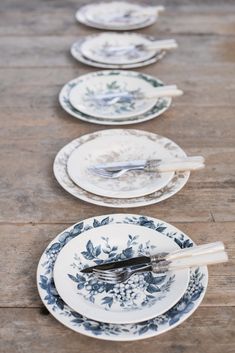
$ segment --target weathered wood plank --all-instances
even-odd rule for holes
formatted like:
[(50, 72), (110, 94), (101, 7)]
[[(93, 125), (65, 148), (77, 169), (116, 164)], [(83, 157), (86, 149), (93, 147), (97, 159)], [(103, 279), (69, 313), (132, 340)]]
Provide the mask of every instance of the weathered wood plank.
[(78, 334), (64, 327), (49, 315), (45, 315), (37, 309), (0, 309), (1, 318), (0, 329), (0, 333), (2, 336), (1, 349), (1, 353), (26, 353), (34, 351), (34, 353), (49, 352), (65, 353), (69, 352), (74, 353), (80, 352), (85, 353), (108, 353), (112, 352), (125, 353), (141, 353), (144, 351), (150, 353), (160, 353), (164, 352), (171, 353), (189, 353), (193, 352), (202, 353), (219, 353), (223, 352), (230, 353), (234, 353), (235, 337), (234, 339), (235, 308), (206, 308), (200, 307), (188, 320), (178, 327), (166, 334), (145, 340), (134, 342), (122, 342), (100, 341)]
[[(71, 224), (38, 224), (32, 225), (28, 224), (4, 225), (0, 225), (0, 239), (1, 243), (0, 254), (0, 286), (1, 290), (0, 303), (0, 307), (41, 307), (41, 302), (38, 296), (36, 286), (35, 274), (39, 258), (49, 242), (58, 234)], [(174, 225), (189, 235), (196, 242), (200, 244), (221, 240), (225, 243), (229, 254), (229, 263), (212, 266), (209, 269), (209, 284), (207, 294), (203, 301), (203, 306), (226, 306), (231, 305), (235, 306), (235, 299), (234, 295), (235, 287), (235, 275), (234, 271), (235, 259), (235, 223), (211, 223), (207, 224), (203, 223), (182, 223), (174, 222)], [(77, 215), (76, 222), (91, 215), (78, 210)], [(150, 215), (152, 212), (142, 210), (143, 214)], [(164, 219), (169, 220), (166, 214)], [(156, 212), (155, 216), (161, 218)], [(54, 209), (52, 206), (51, 210), (52, 214)]]

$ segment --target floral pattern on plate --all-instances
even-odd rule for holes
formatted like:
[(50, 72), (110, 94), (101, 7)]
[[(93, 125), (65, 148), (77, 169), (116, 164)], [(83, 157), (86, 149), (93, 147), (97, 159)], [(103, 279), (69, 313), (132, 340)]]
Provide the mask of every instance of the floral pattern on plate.
[(179, 246), (169, 238), (156, 231), (133, 224), (118, 224), (108, 223), (105, 228), (101, 227), (89, 229), (78, 237), (72, 240), (60, 251), (55, 264), (53, 273), (56, 288), (60, 296), (72, 309), (89, 318), (102, 322), (120, 324), (144, 321), (161, 314), (173, 306), (182, 296), (187, 288), (189, 279), (189, 270), (172, 271), (163, 275), (146, 273), (139, 273), (129, 278), (129, 283), (123, 283), (117, 286), (104, 285), (104, 283), (95, 279), (92, 274), (82, 273), (81, 269), (114, 260), (123, 260), (129, 258), (163, 252), (178, 250)]
[[(108, 207), (117, 207), (121, 208), (126, 207), (139, 207), (157, 203), (170, 197), (179, 191), (186, 183), (191, 172), (184, 172), (176, 173), (171, 181), (163, 188), (151, 194), (140, 197), (125, 199), (125, 200), (116, 198), (102, 197), (86, 191), (75, 184), (70, 178), (67, 172), (67, 163), (70, 156), (79, 146), (100, 136), (104, 136), (110, 134), (110, 129), (101, 131), (86, 135), (74, 140), (60, 150), (55, 159), (53, 168), (54, 170), (54, 174), (58, 182), (67, 192), (80, 199), (91, 203)], [(172, 153), (174, 157), (185, 157), (186, 155), (182, 149), (172, 141), (159, 135), (143, 131), (130, 129), (119, 130), (111, 130), (113, 134), (120, 134), (121, 130), (123, 135), (131, 136), (132, 135), (144, 135), (152, 141), (162, 140), (162, 142), (166, 149)]]
[(76, 15), (76, 19), (80, 22), (84, 24), (98, 29), (131, 30), (141, 28), (143, 28), (152, 24), (156, 21), (157, 15), (154, 14), (150, 15), (142, 14), (144, 7), (140, 5), (131, 4), (126, 2), (121, 1), (121, 2), (114, 1), (110, 3), (91, 4), (83, 6), (77, 11)]
[[(115, 304), (125, 310), (141, 310), (142, 307), (151, 306), (157, 301), (161, 301), (169, 290), (174, 280), (174, 275), (167, 277), (166, 275), (158, 276), (149, 272), (147, 273), (133, 275), (126, 283), (118, 284), (115, 285), (96, 280), (92, 274), (86, 275), (84, 276), (78, 273), (74, 276), (73, 274), (68, 274), (69, 278), (76, 283), (77, 289), (80, 291), (84, 289), (83, 293), (79, 292), (79, 294), (84, 296), (85, 299), (93, 303), (97, 300), (97, 295), (102, 294), (102, 297), (98, 299), (107, 311)], [(137, 252), (144, 255), (149, 248), (153, 249), (156, 247), (150, 245), (149, 242), (137, 244), (138, 235), (136, 236), (129, 235), (129, 238), (125, 249), (120, 253), (118, 253), (118, 246), (110, 246), (109, 238), (103, 238), (105, 245), (95, 247), (90, 239), (86, 245), (86, 249), (81, 253), (86, 260), (92, 260), (97, 264), (102, 264), (108, 262), (98, 258), (101, 253), (108, 255), (108, 261), (117, 261), (132, 258), (134, 254), (134, 247), (138, 244)], [(80, 271), (83, 267), (81, 259), (76, 253), (74, 256), (74, 261), (70, 266)], [(159, 293), (159, 296), (154, 296), (153, 293)], [(141, 288), (141, 294), (139, 291)]]
[(119, 325), (111, 324), (107, 324), (91, 320), (70, 309), (62, 300), (55, 289), (53, 278), (53, 272), (54, 264), (59, 252), (69, 241), (78, 236), (87, 230), (96, 227), (105, 227), (105, 225), (112, 223), (117, 223), (136, 224), (142, 227), (154, 229), (168, 237), (172, 238), (182, 249), (193, 245), (192, 240), (176, 228), (162, 221), (152, 218), (138, 215), (116, 214), (115, 215), (103, 216), (88, 219), (70, 227), (56, 237), (48, 246), (44, 252), (39, 262), (37, 274), (37, 281), (39, 293), (43, 302), (54, 317), (66, 326), (77, 332), (93, 337), (108, 340), (125, 341), (136, 340), (154, 336), (167, 331), (180, 324), (194, 312), (201, 302), (205, 294), (208, 281), (208, 273), (206, 267), (201, 267), (191, 270), (189, 285), (185, 293), (178, 303), (165, 313), (152, 319), (140, 323)]
[[(143, 77), (143, 75), (136, 72), (128, 72), (120, 70), (111, 71), (100, 71), (83, 75), (77, 80), (76, 84), (71, 90), (69, 97), (70, 102), (74, 108), (90, 116), (107, 119), (125, 119), (143, 114), (151, 109), (155, 105), (159, 98), (154, 98), (155, 91), (152, 82)], [(157, 86), (162, 86), (164, 85), (159, 82)], [(167, 96), (163, 98), (167, 100)]]
[[(170, 107), (172, 99), (168, 97), (163, 98), (159, 98), (154, 106), (148, 111), (143, 114), (132, 117), (126, 118), (115, 118), (111, 117), (107, 118), (100, 118), (91, 116), (84, 113), (74, 108), (70, 102), (70, 95), (72, 90), (77, 84), (81, 77), (80, 77), (68, 82), (62, 89), (59, 95), (59, 101), (63, 109), (71, 115), (81, 120), (87, 121), (93, 123), (104, 125), (123, 125), (132, 124), (145, 121), (150, 120), (160, 115), (166, 111)], [(163, 84), (160, 80), (148, 75), (139, 72), (138, 76), (145, 80), (149, 83), (154, 87), (162, 86)], [(126, 75), (131, 77), (136, 76), (136, 72), (127, 71)], [(104, 72), (109, 72), (114, 75), (120, 71), (106, 71)], [(103, 73), (103, 71), (98, 71), (97, 75)], [(124, 74), (124, 70), (122, 73)]]
[[(103, 64), (111, 65), (128, 65), (147, 61), (163, 52), (163, 50), (147, 49), (145, 48), (152, 44), (152, 42), (156, 40), (155, 38), (135, 33), (122, 33), (104, 32), (104, 33), (88, 36), (84, 40), (81, 44), (79, 49), (84, 56), (89, 59)], [(138, 47), (142, 45), (143, 48)]]
[[(82, 52), (82, 45), (86, 42), (87, 38), (89, 40), (90, 37), (95, 37), (95, 35), (92, 36), (84, 37), (83, 37), (74, 43), (71, 47), (70, 51), (72, 56), (77, 60), (82, 63), (93, 67), (111, 69), (131, 69), (140, 67), (147, 66), (160, 60), (165, 56), (166, 52), (167, 51), (161, 51), (157, 53), (150, 58), (149, 59), (134, 63), (126, 64), (103, 63), (93, 60), (92, 59), (85, 56)], [(156, 40), (155, 39), (154, 37), (150, 37), (148, 36), (147, 38), (152, 41)]]

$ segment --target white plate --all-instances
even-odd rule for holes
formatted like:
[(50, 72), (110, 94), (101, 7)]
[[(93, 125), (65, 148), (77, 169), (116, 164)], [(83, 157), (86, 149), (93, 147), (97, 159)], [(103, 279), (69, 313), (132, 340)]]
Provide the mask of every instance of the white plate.
[(189, 269), (158, 275), (149, 272), (136, 274), (124, 283), (115, 285), (97, 280), (93, 274), (85, 274), (80, 271), (84, 268), (107, 262), (126, 259), (134, 257), (153, 254), (159, 252), (170, 252), (179, 249), (178, 245), (171, 239), (152, 229), (126, 224), (110, 224), (105, 227), (105, 231), (100, 227), (91, 229), (70, 241), (60, 252), (55, 263), (53, 275), (56, 289), (64, 302), (74, 310), (91, 319), (102, 322), (121, 324), (145, 321), (162, 314), (178, 302), (188, 287), (189, 277)]
[(147, 49), (143, 50), (135, 49), (127, 51), (120, 50), (121, 48), (130, 47), (137, 45), (147, 46), (151, 45), (152, 41), (145, 36), (135, 33), (109, 33), (105, 32), (94, 36), (88, 37), (86, 41), (85, 40), (81, 46), (81, 51), (83, 55), (91, 60), (107, 64), (111, 63), (117, 65), (128, 64), (132, 64), (142, 62), (151, 59), (154, 55), (159, 54), (162, 50)]
[(173, 308), (170, 309), (161, 315), (140, 323), (128, 324), (113, 324), (103, 323), (89, 319), (75, 311), (66, 305), (55, 289), (53, 277), (53, 271), (56, 258), (64, 246), (73, 239), (92, 228), (102, 227), (105, 234), (106, 225), (113, 224), (128, 224), (146, 228), (154, 229), (166, 237), (174, 240), (174, 242), (182, 248), (192, 246), (193, 244), (192, 240), (178, 229), (167, 223), (157, 219), (138, 215), (128, 214), (112, 214), (88, 219), (71, 226), (55, 237), (45, 250), (38, 264), (37, 277), (37, 283), (40, 296), (44, 304), (52, 315), (63, 324), (69, 328), (79, 333), (95, 338), (114, 341), (131, 341), (143, 339), (155, 336), (170, 330), (185, 321), (197, 308), (200, 304), (206, 292), (208, 280), (208, 273), (206, 267), (200, 267), (196, 269), (191, 269), (189, 283), (186, 292)]
[[(154, 23), (157, 19), (157, 14), (147, 15), (143, 13), (144, 7), (139, 5), (132, 4), (125, 2), (114, 1), (110, 3), (105, 3), (91, 4), (83, 6), (77, 11), (76, 15), (76, 19), (80, 22), (86, 25), (96, 28), (100, 29), (119, 30), (131, 30), (146, 27)], [(123, 14), (127, 14), (130, 10), (132, 15), (128, 16), (123, 16)]]
[[(172, 100), (170, 97), (167, 97), (159, 99), (152, 109), (141, 115), (130, 118), (120, 119), (121, 118), (116, 119), (109, 117), (105, 119), (93, 117), (89, 115), (85, 114), (74, 108), (71, 104), (69, 100), (70, 93), (73, 87), (75, 87), (80, 78), (80, 77), (75, 79), (68, 82), (62, 89), (59, 95), (59, 101), (63, 109), (73, 116), (81, 120), (93, 123), (104, 125), (123, 125), (132, 124), (149, 120), (154, 118), (160, 115), (166, 111), (170, 107)], [(152, 76), (141, 73), (139, 73), (140, 76), (152, 85), (152, 87), (155, 87), (164, 85), (162, 81)], [(125, 74), (129, 77), (135, 77), (137, 72), (126, 71)], [(120, 72), (116, 70), (111, 70), (112, 73)], [(104, 71), (99, 71), (102, 73)], [(124, 70), (122, 72), (124, 75)]]
[[(138, 73), (129, 76), (126, 71), (119, 71), (100, 71), (80, 76), (80, 78), (77, 82), (76, 86), (71, 89), (69, 98), (70, 102), (74, 108), (88, 115), (95, 117), (107, 119), (124, 119), (137, 116), (151, 110), (158, 100), (158, 98), (146, 98), (149, 96), (154, 96), (155, 91), (150, 83)], [(112, 102), (116, 94), (122, 94), (123, 92), (125, 96), (119, 98), (119, 100), (113, 104)], [(95, 98), (100, 95), (111, 95), (111, 99), (106, 97), (99, 99)]]
[[(74, 150), (83, 144), (100, 136), (105, 136), (110, 134), (110, 130), (101, 131), (82, 136), (74, 140), (62, 148), (58, 153), (55, 159), (53, 168), (55, 177), (60, 185), (68, 192), (77, 198), (93, 204), (109, 207), (124, 208), (145, 206), (157, 203), (170, 197), (177, 193), (186, 183), (191, 172), (184, 172), (176, 173), (172, 180), (165, 187), (158, 191), (141, 197), (125, 199), (112, 198), (102, 197), (86, 191), (78, 186), (72, 181), (67, 172), (67, 165), (68, 159)], [(163, 145), (170, 151), (175, 158), (179, 157), (180, 158), (186, 156), (185, 152), (176, 144), (172, 141), (164, 137), (151, 133), (143, 131), (131, 129), (113, 129), (111, 133), (119, 135), (121, 134), (128, 136), (138, 135), (139, 136), (145, 136), (149, 138), (149, 140), (155, 141), (162, 140)]]
[(138, 197), (149, 194), (161, 189), (168, 184), (174, 175), (174, 172), (161, 173), (140, 171), (131, 171), (119, 178), (115, 179), (111, 179), (100, 177), (89, 171), (89, 167), (96, 164), (122, 161), (157, 159), (166, 159), (174, 158), (169, 150), (165, 147), (165, 141), (160, 139), (156, 141), (150, 140), (148, 136), (140, 135), (124, 135), (122, 129), (119, 133), (113, 133), (111, 129), (108, 134), (102, 135), (78, 147), (69, 157), (67, 165), (67, 171), (70, 177), (77, 185), (86, 190), (97, 195), (116, 198), (127, 198)]
[[(94, 38), (98, 35), (94, 35), (90, 36), (84, 37), (81, 38), (72, 45), (70, 51), (73, 57), (77, 60), (82, 63), (93, 67), (111, 69), (131, 69), (140, 67), (147, 66), (160, 60), (165, 56), (166, 51), (161, 51), (147, 60), (138, 62), (139, 63), (127, 64), (115, 64), (111, 62), (108, 64), (101, 63), (94, 60), (92, 60), (84, 56), (81, 51), (81, 47), (83, 43), (91, 38)], [(147, 36), (143, 36), (145, 37), (149, 40), (152, 41), (157, 40), (153, 37)]]

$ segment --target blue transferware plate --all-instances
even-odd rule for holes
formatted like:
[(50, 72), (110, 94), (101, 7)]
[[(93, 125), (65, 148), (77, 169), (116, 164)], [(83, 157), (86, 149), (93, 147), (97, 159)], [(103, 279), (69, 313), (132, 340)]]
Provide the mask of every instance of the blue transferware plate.
[(106, 262), (122, 260), (138, 256), (154, 254), (162, 252), (171, 252), (179, 249), (179, 245), (172, 239), (152, 229), (131, 224), (111, 224), (104, 227), (92, 228), (69, 242), (60, 252), (54, 265), (54, 280), (56, 289), (63, 300), (74, 310), (91, 319), (103, 322), (120, 324), (138, 322), (148, 320), (163, 313), (172, 307), (182, 297), (188, 286), (190, 269), (185, 269), (160, 275), (149, 272), (135, 274), (124, 283), (114, 285), (96, 280), (93, 274), (82, 274), (81, 269)]
[(70, 227), (55, 237), (45, 250), (38, 264), (37, 277), (37, 283), (40, 296), (44, 304), (52, 315), (63, 324), (69, 328), (79, 333), (92, 337), (106, 340), (121, 341), (129, 341), (143, 339), (155, 336), (167, 331), (177, 326), (187, 319), (197, 308), (200, 304), (205, 294), (208, 282), (208, 274), (206, 266), (191, 269), (189, 283), (186, 291), (179, 301), (171, 308), (161, 315), (155, 317), (147, 321), (129, 324), (114, 324), (104, 323), (89, 319), (67, 306), (59, 295), (54, 285), (53, 274), (54, 265), (57, 257), (61, 250), (68, 242), (93, 228), (103, 227), (104, 231), (106, 226), (112, 224), (121, 224), (136, 225), (155, 230), (164, 236), (172, 239), (181, 248), (193, 246), (193, 242), (189, 237), (173, 226), (163, 221), (157, 219), (144, 216), (129, 214), (114, 214), (110, 215), (89, 218)]

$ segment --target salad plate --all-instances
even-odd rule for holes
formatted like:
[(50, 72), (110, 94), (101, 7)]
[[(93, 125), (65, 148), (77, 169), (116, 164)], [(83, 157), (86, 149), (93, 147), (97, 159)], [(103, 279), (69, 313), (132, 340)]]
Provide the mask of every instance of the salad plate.
[[(82, 45), (87, 41), (87, 39), (93, 38), (92, 39), (97, 37), (97, 35), (92, 35), (87, 37), (83, 37), (76, 41), (71, 47), (70, 51), (72, 56), (77, 60), (82, 63), (93, 67), (111, 69), (129, 69), (141, 67), (149, 65), (156, 62), (160, 60), (165, 56), (166, 52), (162, 51), (158, 52), (155, 54), (150, 58), (146, 60), (137, 62), (138, 63), (126, 64), (114, 64), (110, 59), (110, 63), (103, 63), (90, 59), (83, 54), (81, 49)], [(154, 41), (155, 39), (154, 37), (146, 36), (146, 38), (150, 41)]]
[(154, 90), (152, 84), (145, 80), (137, 73), (130, 75), (127, 71), (120, 71), (115, 72), (102, 71), (86, 74), (80, 77), (75, 86), (71, 89), (69, 97), (70, 102), (75, 109), (93, 117), (108, 119), (123, 119), (138, 116), (150, 110), (155, 105), (159, 98), (148, 98), (154, 95)]
[[(83, 55), (89, 59), (102, 63), (109, 64), (111, 63), (117, 65), (133, 64), (146, 61), (150, 59), (155, 55), (159, 54), (163, 50), (146, 49), (151, 45), (153, 41), (144, 36), (140, 34), (134, 33), (121, 33), (106, 32), (93, 36), (87, 37), (85, 41), (81, 45), (81, 51)], [(139, 46), (143, 46), (144, 50), (138, 47), (134, 47), (138, 45)], [(130, 50), (125, 50), (125, 48), (130, 48)]]
[(139, 322), (147, 320), (162, 314), (173, 306), (182, 297), (188, 286), (189, 276), (189, 269), (182, 270), (159, 275), (149, 272), (136, 274), (127, 281), (120, 284), (112, 284), (97, 280), (93, 274), (85, 274), (80, 271), (87, 267), (112, 261), (117, 261), (144, 255), (148, 256), (154, 253), (178, 250), (179, 246), (171, 239), (152, 229), (126, 224), (109, 224), (105, 228), (99, 227), (88, 230), (68, 243), (60, 252), (56, 260), (53, 273), (55, 286), (61, 298), (74, 310), (87, 317), (101, 322), (121, 324)]
[(144, 6), (139, 5), (121, 1), (112, 1), (111, 3), (99, 2), (101, 3), (91, 4), (80, 7), (76, 14), (76, 18), (80, 23), (99, 29), (118, 30), (132, 30), (146, 27), (151, 25), (157, 20), (158, 14), (155, 10), (151, 11), (150, 12), (151, 8), (147, 13)]
[(72, 141), (61, 149), (55, 158), (53, 168), (55, 177), (58, 182), (64, 189), (75, 197), (87, 202), (102, 206), (111, 207), (122, 208), (146, 206), (160, 202), (172, 196), (182, 189), (189, 177), (190, 172), (177, 172), (166, 186), (159, 190), (150, 194), (144, 196), (133, 198), (128, 198), (124, 199), (107, 197), (96, 195), (85, 190), (74, 183), (69, 176), (67, 170), (67, 165), (70, 155), (80, 146), (87, 142), (97, 138), (97, 137), (102, 136), (110, 135), (110, 131), (112, 131), (113, 135), (117, 134), (118, 135), (122, 134), (130, 137), (135, 135), (140, 136), (144, 136), (152, 141), (162, 140), (164, 147), (169, 150), (172, 155), (176, 158), (182, 158), (186, 156), (185, 152), (176, 144), (172, 141), (166, 138), (156, 134), (144, 131), (131, 129), (114, 129), (110, 130), (104, 130), (82, 136)]
[[(70, 95), (71, 91), (77, 84), (81, 80), (81, 76), (68, 82), (62, 89), (59, 95), (59, 102), (63, 109), (71, 115), (81, 120), (93, 123), (105, 125), (123, 125), (132, 124), (149, 120), (154, 118), (160, 115), (166, 111), (170, 107), (172, 100), (170, 97), (163, 97), (158, 99), (153, 107), (143, 114), (138, 115), (133, 117), (125, 118), (113, 118), (111, 115), (106, 118), (102, 118), (94, 117), (90, 115), (83, 113), (75, 108), (73, 106), (70, 102)], [(126, 77), (135, 78), (141, 79), (149, 84), (154, 88), (164, 85), (162, 81), (152, 76), (140, 73), (129, 71), (112, 70), (110, 71), (100, 71), (87, 75), (93, 75), (93, 77), (101, 75), (107, 75), (113, 78), (113, 80), (121, 74), (123, 76), (125, 72)]]
[[(44, 304), (52, 315), (60, 322), (69, 328), (77, 332), (88, 336), (105, 340), (120, 341), (132, 341), (156, 336), (169, 330), (179, 325), (187, 319), (197, 308), (200, 304), (205, 294), (208, 281), (207, 267), (191, 268), (187, 289), (174, 306), (160, 315), (156, 316), (151, 319), (139, 322), (126, 324), (112, 324), (90, 319), (69, 307), (60, 296), (55, 287), (53, 273), (56, 260), (60, 252), (73, 239), (81, 236), (93, 228), (102, 228), (105, 234), (106, 227), (111, 224), (121, 224), (137, 226), (141, 229), (147, 228), (162, 234), (165, 238), (169, 238), (181, 248), (193, 246), (192, 240), (178, 229), (167, 223), (157, 219), (144, 216), (129, 214), (114, 214), (102, 216), (93, 217), (80, 222), (68, 228), (54, 238), (47, 247), (43, 253), (39, 262), (37, 272), (37, 284), (40, 297)], [(93, 248), (89, 245), (89, 250), (84, 250), (89, 253), (90, 250), (94, 257)]]
[(162, 173), (133, 170), (119, 178), (111, 179), (104, 178), (97, 175), (89, 169), (92, 165), (117, 161), (129, 161), (138, 160), (161, 159), (161, 160), (174, 158), (171, 152), (165, 146), (165, 140), (161, 139), (154, 141), (150, 140), (149, 137), (141, 134), (124, 134), (122, 129), (119, 133), (109, 129), (109, 133), (102, 134), (76, 148), (69, 158), (67, 164), (67, 171), (69, 176), (75, 184), (87, 191), (101, 196), (117, 198), (127, 198), (138, 197), (152, 193), (165, 187), (171, 180), (174, 176), (174, 172), (166, 172)]

